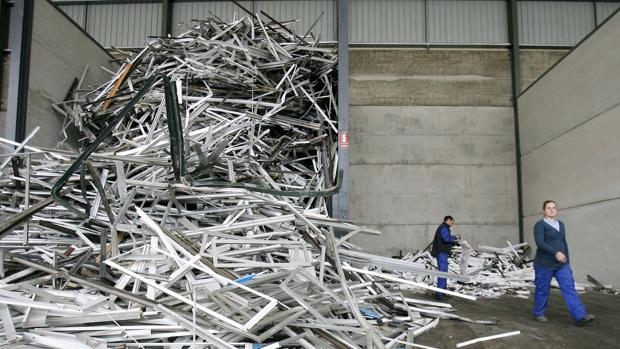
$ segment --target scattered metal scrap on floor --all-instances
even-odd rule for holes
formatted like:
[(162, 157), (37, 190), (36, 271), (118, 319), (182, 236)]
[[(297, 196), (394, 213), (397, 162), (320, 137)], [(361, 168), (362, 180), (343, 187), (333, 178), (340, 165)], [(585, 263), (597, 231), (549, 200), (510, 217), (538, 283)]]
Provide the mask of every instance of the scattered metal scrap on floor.
[[(508, 241), (508, 247), (502, 248), (483, 246), (472, 247), (467, 241), (463, 241), (461, 245), (453, 248), (453, 256), (449, 260), (449, 272), (467, 277), (467, 280), (452, 279), (448, 280), (450, 288), (458, 292), (479, 297), (496, 297), (506, 294), (510, 294), (527, 299), (532, 289), (534, 276), (532, 263), (524, 263), (524, 255), (529, 248), (527, 243), (512, 245)], [(425, 250), (415, 254), (407, 254), (402, 259), (420, 268), (437, 269), (436, 259), (431, 256), (429, 251)], [(405, 276), (419, 282), (431, 284), (436, 280), (428, 275), (409, 273), (404, 273)]]

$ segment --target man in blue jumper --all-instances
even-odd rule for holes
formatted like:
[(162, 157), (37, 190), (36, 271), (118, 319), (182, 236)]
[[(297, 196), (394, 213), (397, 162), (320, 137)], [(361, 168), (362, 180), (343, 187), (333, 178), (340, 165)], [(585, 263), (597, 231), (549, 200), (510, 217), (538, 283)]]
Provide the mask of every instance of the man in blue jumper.
[[(443, 223), (438, 226), (432, 244), (431, 255), (436, 257), (439, 271), (448, 272), (448, 259), (453, 245), (457, 243), (458, 239), (458, 236), (451, 235), (450, 230), (454, 223), (454, 218), (449, 215), (444, 217)], [(437, 282), (437, 287), (443, 289), (447, 289), (447, 282), (446, 278), (438, 277)], [(435, 298), (439, 300), (444, 299), (445, 294), (441, 292), (435, 292)]]

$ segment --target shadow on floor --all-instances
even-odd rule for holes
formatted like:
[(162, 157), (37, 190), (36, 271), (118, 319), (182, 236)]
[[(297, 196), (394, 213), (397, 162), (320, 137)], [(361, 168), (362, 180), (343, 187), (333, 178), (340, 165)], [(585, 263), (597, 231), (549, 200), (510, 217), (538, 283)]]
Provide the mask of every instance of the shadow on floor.
[(437, 327), (417, 338), (415, 343), (440, 348), (455, 348), (458, 343), (485, 336), (515, 331), (522, 331), (519, 335), (474, 344), (464, 347), (468, 349), (497, 349), (501, 348), (554, 349), (619, 348), (620, 342), (620, 295), (612, 295), (595, 292), (586, 293), (580, 295), (588, 313), (594, 314), (598, 318), (592, 323), (584, 327), (575, 327), (559, 291), (554, 289), (551, 294), (547, 314), (549, 323), (539, 323), (532, 320), (532, 312), (533, 298), (527, 299), (505, 296), (498, 299), (481, 299), (470, 301), (458, 298), (452, 298), (448, 301), (456, 310), (456, 314), (476, 320), (500, 320), (499, 325), (481, 325), (452, 320), (441, 320)]

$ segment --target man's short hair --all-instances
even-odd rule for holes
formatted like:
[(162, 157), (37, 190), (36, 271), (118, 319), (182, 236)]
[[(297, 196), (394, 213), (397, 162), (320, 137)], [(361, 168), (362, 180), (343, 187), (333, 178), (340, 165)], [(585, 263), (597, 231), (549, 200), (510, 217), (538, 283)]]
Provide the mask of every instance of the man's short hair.
[(446, 222), (449, 220), (454, 220), (452, 216), (448, 215), (444, 217), (443, 221)]

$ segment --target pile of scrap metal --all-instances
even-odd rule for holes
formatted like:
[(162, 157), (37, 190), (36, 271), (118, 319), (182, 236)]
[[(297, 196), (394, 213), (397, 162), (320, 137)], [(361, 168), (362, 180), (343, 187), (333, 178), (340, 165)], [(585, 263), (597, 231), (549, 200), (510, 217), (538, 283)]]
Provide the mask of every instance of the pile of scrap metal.
[[(468, 281), (456, 280), (457, 279), (448, 280), (449, 289), (462, 293), (486, 298), (498, 297), (508, 293), (523, 298), (529, 298), (533, 286), (534, 274), (532, 262), (525, 262), (529, 247), (527, 243), (512, 245), (509, 241), (507, 247), (502, 248), (487, 246), (479, 246), (475, 249), (466, 241), (462, 241), (460, 245), (455, 247), (449, 260), (449, 272), (469, 277)], [(423, 268), (437, 269), (436, 259), (426, 250), (417, 253), (405, 255), (402, 259)], [(403, 277), (428, 284), (432, 284), (436, 281), (427, 275), (415, 274), (404, 274)]]
[[(387, 263), (382, 257), (366, 254), (347, 240), (357, 234), (378, 232), (328, 217), (329, 197), (337, 191), (337, 126), (334, 72), (337, 59), (333, 48), (319, 46), (316, 40), (291, 33), (283, 24), (247, 16), (229, 24), (213, 19), (198, 22), (196, 27), (179, 37), (158, 39), (138, 54), (128, 57), (110, 81), (96, 88), (84, 88), (79, 81), (66, 100), (53, 107), (67, 119), (67, 136), (66, 145), (73, 143), (79, 151), (39, 148), (28, 145), (36, 130), (20, 144), (3, 139), (0, 143), (10, 154), (1, 157), (0, 172), (0, 316), (3, 328), (0, 340), (37, 347), (70, 348), (144, 347), (240, 348), (267, 347), (344, 348), (423, 347), (416, 338), (445, 318), (473, 321), (454, 314), (449, 304), (411, 298), (401, 292), (402, 285), (434, 291), (432, 286), (401, 277), (402, 272), (467, 281), (469, 276), (428, 270), (412, 262)], [(472, 299), (476, 297), (448, 291), (451, 295)]]
[[(481, 245), (474, 248), (466, 241), (462, 241), (459, 246), (453, 248), (451, 258), (449, 258), (449, 273), (467, 276), (467, 281), (454, 278), (448, 280), (448, 288), (459, 293), (485, 298), (495, 298), (505, 295), (513, 295), (520, 298), (529, 298), (534, 289), (534, 275), (533, 260), (529, 259), (530, 253), (530, 248), (527, 242), (514, 245), (507, 241), (507, 247), (501, 248)], [(418, 267), (436, 270), (438, 266), (436, 260), (427, 249), (416, 253), (409, 253), (401, 259)], [(609, 285), (604, 285), (590, 275), (586, 275), (586, 279), (590, 284), (576, 282), (575, 287), (578, 292), (595, 291), (617, 295), (618, 291)], [(401, 277), (418, 282), (433, 285), (436, 280), (429, 274), (402, 271)], [(551, 283), (552, 287), (560, 288), (555, 278)], [(400, 289), (408, 290), (412, 288), (404, 285)]]

